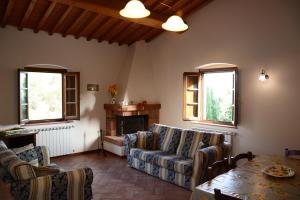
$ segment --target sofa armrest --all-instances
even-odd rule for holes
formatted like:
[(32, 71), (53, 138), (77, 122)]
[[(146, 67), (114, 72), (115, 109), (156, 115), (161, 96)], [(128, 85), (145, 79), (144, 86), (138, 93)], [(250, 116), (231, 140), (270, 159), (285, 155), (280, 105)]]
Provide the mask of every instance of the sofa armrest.
[(71, 199), (77, 199), (88, 200), (92, 199), (92, 191), (93, 173), (90, 168), (84, 168), (71, 171), (60, 173), (53, 175), (39, 177), (24, 181), (16, 181), (11, 183), (11, 192), (15, 199), (24, 200), (31, 199), (35, 200), (52, 199), (58, 199), (62, 200)]
[(194, 157), (193, 169), (193, 173), (192, 175), (196, 181), (195, 186), (199, 185), (200, 183), (205, 182), (207, 178), (207, 174), (208, 166), (209, 166), (216, 161), (221, 160), (223, 157), (223, 150), (222, 146), (216, 145), (212, 146), (197, 150)]
[(37, 154), (39, 166), (48, 166), (50, 163), (50, 156), (48, 147), (44, 146), (35, 146), (34, 148)]
[(56, 174), (61, 173), (63, 172), (61, 168), (55, 168), (46, 166), (48, 167), (40, 167), (32, 166), (34, 171), (36, 175), (36, 177), (46, 176), (48, 175), (52, 175)]
[(125, 145), (125, 155), (129, 155), (130, 153), (130, 149), (132, 148), (136, 148), (137, 142), (137, 133), (132, 133), (130, 134), (126, 134), (125, 137), (124, 141)]

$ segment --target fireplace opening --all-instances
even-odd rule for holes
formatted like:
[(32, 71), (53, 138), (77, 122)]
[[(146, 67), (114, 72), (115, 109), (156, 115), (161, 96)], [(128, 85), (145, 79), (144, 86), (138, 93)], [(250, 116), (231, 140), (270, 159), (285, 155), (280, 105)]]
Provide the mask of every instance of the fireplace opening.
[(148, 129), (148, 115), (135, 115), (131, 116), (116, 116), (116, 135), (119, 136), (126, 134), (134, 133), (138, 131), (144, 131)]

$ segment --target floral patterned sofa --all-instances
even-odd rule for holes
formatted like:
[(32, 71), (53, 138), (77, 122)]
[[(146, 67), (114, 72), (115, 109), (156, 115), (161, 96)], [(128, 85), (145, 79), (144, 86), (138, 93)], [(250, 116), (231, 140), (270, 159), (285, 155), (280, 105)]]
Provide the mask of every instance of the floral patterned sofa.
[(206, 180), (207, 176), (207, 168), (214, 162), (222, 159), (229, 154), (231, 148), (230, 144), (224, 142), (224, 134), (201, 132), (203, 131), (186, 130), (159, 124), (153, 124), (149, 129), (149, 131), (139, 131), (135, 133), (125, 135), (125, 152), (127, 156), (128, 165), (132, 167), (164, 180), (183, 187), (187, 189), (192, 190), (198, 185)]
[(47, 147), (41, 146), (33, 146), (32, 144), (21, 148), (12, 149), (8, 149), (3, 141), (0, 140), (0, 179), (10, 185), (11, 193), (15, 199), (20, 200), (44, 200), (57, 199), (61, 200), (70, 199), (87, 200), (92, 199), (92, 191), (93, 173), (90, 168), (77, 169), (75, 170), (65, 172), (56, 165), (50, 164), (50, 160)]

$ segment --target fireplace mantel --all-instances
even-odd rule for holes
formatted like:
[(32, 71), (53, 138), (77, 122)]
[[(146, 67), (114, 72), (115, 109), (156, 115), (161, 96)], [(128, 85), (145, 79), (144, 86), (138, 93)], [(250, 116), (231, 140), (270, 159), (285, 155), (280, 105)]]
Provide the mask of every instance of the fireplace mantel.
[(159, 111), (162, 105), (158, 104), (138, 104), (130, 105), (110, 104), (104, 104), (104, 108), (106, 111), (106, 135), (111, 136), (116, 136), (116, 116), (127, 116), (144, 115), (148, 115), (148, 125), (150, 125), (154, 123), (159, 123)]

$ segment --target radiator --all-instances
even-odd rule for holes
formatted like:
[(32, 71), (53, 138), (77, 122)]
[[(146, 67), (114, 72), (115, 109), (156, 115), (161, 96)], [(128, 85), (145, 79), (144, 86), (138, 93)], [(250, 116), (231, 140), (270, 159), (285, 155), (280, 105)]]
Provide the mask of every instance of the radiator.
[(41, 146), (41, 145), (49, 147), (50, 157), (60, 156), (72, 153), (74, 151), (73, 150), (71, 142), (72, 133), (71, 135), (72, 129), (74, 126), (72, 125), (55, 125), (57, 126), (45, 127), (41, 127), (31, 129), (34, 130), (39, 131), (39, 132), (36, 137), (36, 145)]

